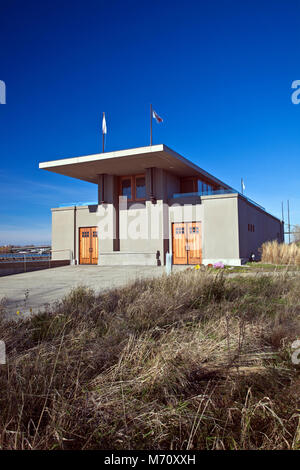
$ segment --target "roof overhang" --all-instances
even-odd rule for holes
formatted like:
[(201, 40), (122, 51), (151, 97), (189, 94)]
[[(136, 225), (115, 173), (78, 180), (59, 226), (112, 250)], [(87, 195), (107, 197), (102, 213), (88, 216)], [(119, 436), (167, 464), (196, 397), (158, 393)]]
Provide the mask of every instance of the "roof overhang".
[(221, 184), (225, 189), (230, 187), (199, 167), (161, 143), (160, 145), (150, 146), (110, 152), (44, 162), (39, 164), (39, 168), (56, 173), (92, 183), (98, 183), (97, 174), (109, 174), (118, 176), (144, 173), (147, 168), (154, 167), (163, 169), (175, 175), (182, 176), (203, 176), (208, 180), (217, 184)]

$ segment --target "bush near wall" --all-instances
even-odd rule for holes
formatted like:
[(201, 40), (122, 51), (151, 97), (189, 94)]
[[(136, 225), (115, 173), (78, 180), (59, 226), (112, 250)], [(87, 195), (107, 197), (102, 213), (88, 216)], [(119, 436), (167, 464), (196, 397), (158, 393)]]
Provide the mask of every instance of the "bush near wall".
[(270, 241), (272, 242), (267, 242), (262, 245), (262, 254), (261, 261), (264, 263), (280, 264), (289, 265), (289, 264), (294, 265), (300, 265), (300, 247), (296, 243), (288, 244), (282, 243), (280, 244), (276, 241)]

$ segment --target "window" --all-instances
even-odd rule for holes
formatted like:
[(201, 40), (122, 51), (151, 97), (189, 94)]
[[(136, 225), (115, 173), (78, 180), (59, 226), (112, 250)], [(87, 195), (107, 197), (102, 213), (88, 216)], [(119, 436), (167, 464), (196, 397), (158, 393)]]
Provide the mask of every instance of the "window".
[(121, 178), (121, 196), (125, 196), (130, 200), (132, 200), (132, 178), (130, 177), (125, 177)]
[(195, 177), (183, 177), (185, 178), (181, 178), (180, 185), (181, 194), (182, 193), (189, 193), (196, 192), (197, 190), (197, 182)]
[(145, 175), (137, 175), (133, 176), (125, 176), (120, 178), (120, 196), (127, 197), (128, 201), (142, 200), (146, 200), (146, 184)]
[(213, 192), (216, 188), (213, 184), (209, 184), (200, 179), (196, 177), (183, 177), (185, 178), (181, 178), (181, 193), (187, 193), (198, 192), (205, 195), (212, 194)]
[(214, 187), (210, 184), (203, 182), (200, 180), (198, 180), (198, 191), (203, 193), (204, 195), (208, 195), (213, 193), (214, 189)]
[(203, 191), (203, 182), (200, 180), (198, 180), (198, 192), (202, 193)]
[(135, 179), (135, 189), (136, 187), (135, 195), (135, 199), (138, 200), (142, 200), (146, 199), (146, 187), (145, 176), (136, 176)]

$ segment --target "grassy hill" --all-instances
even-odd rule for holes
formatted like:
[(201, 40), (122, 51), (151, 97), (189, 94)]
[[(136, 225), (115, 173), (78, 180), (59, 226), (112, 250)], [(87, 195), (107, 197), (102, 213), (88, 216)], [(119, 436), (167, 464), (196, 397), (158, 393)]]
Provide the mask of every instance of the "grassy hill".
[(228, 279), (222, 275), (190, 270), (159, 279), (139, 281), (129, 286), (99, 295), (84, 287), (73, 291), (52, 309), (27, 320), (0, 322), (0, 338), (6, 341), (8, 364), (0, 366), (0, 449), (282, 449), (296, 449), (300, 448), (299, 403), (300, 368), (291, 361), (291, 344), (300, 334), (300, 277), (283, 274), (271, 277), (238, 278)]

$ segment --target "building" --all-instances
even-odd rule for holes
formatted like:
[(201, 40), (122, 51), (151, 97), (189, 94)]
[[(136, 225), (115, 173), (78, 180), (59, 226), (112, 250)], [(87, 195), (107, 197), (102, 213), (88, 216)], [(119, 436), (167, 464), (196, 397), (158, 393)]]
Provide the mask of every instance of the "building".
[(52, 241), (53, 259), (66, 259), (70, 254), (76, 264), (121, 265), (161, 265), (165, 263), (166, 253), (173, 252), (173, 264), (207, 264), (220, 261), (232, 265), (240, 265), (249, 259), (252, 252), (259, 259), (259, 249), (266, 240), (283, 241), (283, 225), (281, 221), (267, 212), (263, 208), (218, 179), (164, 145), (144, 147), (40, 163), (39, 168), (78, 179), (97, 185), (98, 202), (66, 204), (52, 210)]

